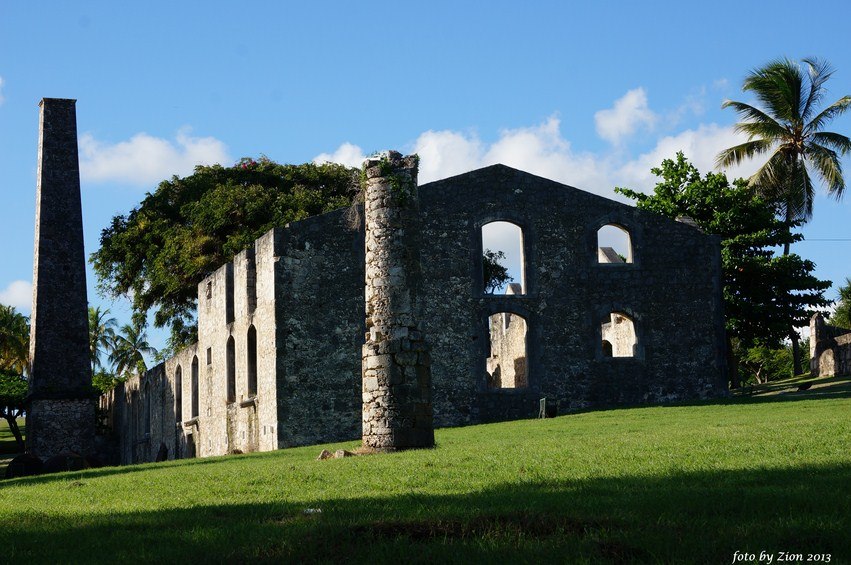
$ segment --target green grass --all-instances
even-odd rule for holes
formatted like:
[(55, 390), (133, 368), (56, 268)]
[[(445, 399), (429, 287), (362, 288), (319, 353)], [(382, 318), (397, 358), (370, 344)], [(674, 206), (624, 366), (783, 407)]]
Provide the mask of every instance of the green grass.
[[(436, 449), (316, 462), (319, 446), (268, 453), (95, 470), (0, 482), (0, 559), (12, 562), (298, 562), (302, 561), (558, 563), (621, 562), (731, 563), (735, 550), (831, 554), (833, 564), (851, 561), (851, 395), (826, 386), (805, 397), (792, 393), (683, 406), (597, 411), (557, 418), (438, 430)], [(342, 443), (328, 448), (355, 448), (355, 443)]]
[[(13, 435), (9, 429), (8, 424), (5, 419), (0, 419), (0, 478), (2, 478), (7, 464), (18, 452), (17, 444)], [(17, 423), (25, 440), (25, 421), (22, 417)]]

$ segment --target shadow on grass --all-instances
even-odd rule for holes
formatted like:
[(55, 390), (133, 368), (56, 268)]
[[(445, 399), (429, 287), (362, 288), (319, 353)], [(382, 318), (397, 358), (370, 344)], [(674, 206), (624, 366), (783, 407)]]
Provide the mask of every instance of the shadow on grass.
[(175, 467), (190, 465), (194, 467), (211, 464), (224, 465), (241, 463), (243, 457), (269, 456), (276, 452), (263, 452), (254, 454), (182, 459), (156, 463), (137, 464), (122, 466), (113, 466), (87, 469), (79, 471), (48, 474), (4, 480), (0, 474), (0, 493), (4, 487), (26, 485), (34, 485), (68, 481), (69, 477), (85, 479), (115, 475), (127, 475), (140, 472), (148, 473), (166, 470)]
[(463, 495), (408, 494), (391, 498), (380, 493), (358, 498), (324, 498), (307, 503), (274, 502), (250, 504), (235, 500), (219, 504), (155, 511), (101, 511), (84, 507), (75, 515), (47, 515), (34, 508), (21, 508), (0, 530), (4, 559), (14, 562), (173, 562), (183, 560), (200, 562), (297, 562), (349, 561), (360, 562), (631, 562), (730, 563), (735, 550), (832, 554), (832, 562), (844, 562), (851, 557), (851, 490), (851, 465), (836, 465), (673, 474), (665, 477), (616, 477), (567, 482), (514, 482)]

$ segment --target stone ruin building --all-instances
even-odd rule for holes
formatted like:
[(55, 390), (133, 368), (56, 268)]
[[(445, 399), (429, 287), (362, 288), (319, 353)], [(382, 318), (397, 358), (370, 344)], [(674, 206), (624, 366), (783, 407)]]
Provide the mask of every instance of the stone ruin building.
[[(198, 342), (99, 399), (101, 418), (116, 444), (111, 460), (120, 464), (275, 449), (362, 437), (365, 447), (381, 450), (433, 446), (433, 428), (534, 417), (545, 402), (546, 413), (712, 397), (726, 394), (725, 344), (720, 273), (720, 240), (687, 223), (672, 220), (500, 164), (417, 186), (417, 158), (392, 153), (366, 161), (364, 224), (353, 229), (344, 209), (274, 228), (198, 284)], [(45, 99), (42, 106), (33, 319), (33, 362), (28, 415), (30, 449), (45, 457), (60, 451), (107, 453), (103, 436), (96, 436), (85, 325), (85, 289), (74, 100)], [(483, 230), (496, 221), (509, 223), (520, 233), (521, 276), (501, 294), (488, 294), (484, 273)], [(612, 226), (627, 237), (628, 248), (619, 253), (599, 242), (599, 232)]]
[[(419, 259), (413, 281), (398, 281), (401, 270), (391, 267), (378, 277), (369, 258), (375, 239), (349, 227), (344, 209), (274, 228), (198, 285), (199, 342), (114, 391), (112, 420), (120, 438), (121, 463), (152, 461), (157, 455), (175, 458), (256, 451), (367, 437), (376, 399), (369, 358), (399, 361), (399, 371), (431, 381), (430, 393), (423, 389), (423, 380), (397, 385), (414, 394), (411, 410), (440, 428), (537, 416), (542, 397), (561, 413), (590, 408), (706, 398), (726, 394), (725, 346), (720, 275), (720, 240), (685, 224), (502, 165), (496, 165), (419, 186), (415, 217), (408, 217), (405, 244), (392, 253)], [(416, 308), (403, 297), (389, 298), (420, 321), (416, 328), (403, 320), (394, 331), (412, 337), (392, 356), (378, 350), (373, 327), (367, 327), (370, 281), (377, 277), (416, 288)], [(501, 295), (484, 292), (482, 227), (497, 220), (512, 223), (522, 232), (522, 277)], [(628, 234), (630, 248), (623, 257), (598, 244), (598, 231), (612, 225)], [(431, 348), (415, 345), (424, 336)], [(367, 226), (372, 202), (367, 197)]]
[(851, 330), (827, 324), (821, 314), (817, 313), (810, 320), (810, 372), (812, 377), (851, 375)]

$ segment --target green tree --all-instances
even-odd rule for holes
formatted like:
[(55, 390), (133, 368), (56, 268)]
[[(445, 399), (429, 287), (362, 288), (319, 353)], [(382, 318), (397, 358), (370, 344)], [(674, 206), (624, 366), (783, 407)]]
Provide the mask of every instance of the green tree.
[[(737, 123), (735, 129), (748, 135), (748, 141), (722, 151), (717, 158), (718, 167), (727, 167), (757, 156), (769, 155), (767, 160), (749, 180), (749, 184), (769, 201), (780, 206), (780, 212), (787, 221), (798, 220), (807, 221), (812, 215), (814, 188), (810, 171), (814, 171), (826, 186), (829, 193), (840, 199), (845, 187), (840, 157), (851, 152), (851, 139), (839, 133), (822, 131), (828, 123), (851, 107), (851, 96), (844, 96), (820, 111), (817, 107), (825, 94), (825, 84), (834, 71), (827, 62), (816, 59), (804, 59), (805, 70), (797, 63), (788, 59), (777, 59), (750, 73), (743, 82), (743, 91), (754, 94), (762, 108), (727, 99), (722, 108), (732, 107), (744, 121)], [(802, 372), (797, 332), (791, 326), (789, 334), (793, 349), (795, 374)], [(790, 242), (785, 242), (783, 255), (788, 255)]]
[(29, 348), (29, 321), (27, 317), (17, 312), (14, 307), (0, 304), (0, 370), (4, 370), (21, 375), (28, 370)]
[(506, 254), (502, 251), (493, 251), (487, 248), (483, 254), (483, 276), (485, 291), (488, 293), (493, 293), (498, 289), (504, 286), (505, 284), (514, 280), (508, 273), (508, 269), (500, 262), (506, 259)]
[(851, 278), (846, 278), (845, 285), (839, 288), (839, 297), (835, 304), (834, 312), (830, 319), (831, 324), (842, 328), (851, 329)]
[(116, 335), (112, 345), (112, 352), (108, 357), (114, 367), (119, 379), (123, 379), (132, 374), (142, 374), (147, 368), (143, 355), (157, 355), (157, 350), (148, 344), (146, 332), (141, 324), (124, 324)]
[(103, 309), (99, 306), (95, 307), (89, 306), (88, 310), (89, 332), (89, 342), (91, 362), (93, 374), (100, 368), (102, 368), (101, 356), (108, 353), (114, 343), (115, 337), (115, 330), (117, 323), (115, 318), (109, 316), (110, 312), (109, 309)]
[(23, 417), (25, 408), (24, 402), (28, 392), (28, 384), (24, 376), (13, 371), (0, 369), (0, 416), (6, 420), (9, 428), (15, 439), (19, 453), (25, 450), (24, 441), (16, 419)]
[(353, 191), (357, 191), (359, 171), (335, 164), (280, 165), (265, 158), (256, 160), (244, 159), (232, 167), (199, 166), (191, 176), (164, 181), (127, 215), (117, 215), (101, 233), (100, 248), (90, 257), (99, 278), (99, 290), (109, 296), (132, 296), (133, 318), (137, 325), (146, 321), (149, 310), (155, 310), (154, 325), (158, 327), (170, 326), (172, 333), (171, 343), (176, 348), (196, 338), (194, 314), (198, 283), (271, 228), (349, 205)]
[(758, 345), (776, 348), (788, 334), (788, 328), (806, 325), (815, 308), (828, 304), (822, 293), (831, 285), (813, 276), (814, 264), (795, 254), (776, 256), (773, 248), (800, 240), (802, 236), (791, 231), (800, 225), (800, 220), (787, 221), (777, 217), (777, 206), (755, 194), (742, 179), (730, 183), (723, 173), (709, 173), (702, 177), (699, 171), (679, 152), (674, 160), (665, 160), (660, 167), (651, 170), (661, 180), (656, 186), (652, 195), (621, 188), (615, 190), (637, 201), (637, 207), (673, 218), (680, 216), (690, 216), (704, 232), (721, 236), (723, 291), (728, 338), (745, 349)]

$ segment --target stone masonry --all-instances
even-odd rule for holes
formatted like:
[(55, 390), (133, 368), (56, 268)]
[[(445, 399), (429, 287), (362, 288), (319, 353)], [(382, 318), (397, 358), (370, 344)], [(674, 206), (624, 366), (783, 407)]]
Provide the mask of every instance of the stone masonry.
[(40, 135), (39, 139), (32, 312), (31, 321), (30, 358), (32, 364), (27, 402), (27, 451), (44, 459), (62, 452), (72, 452), (82, 455), (90, 455), (94, 448), (96, 398), (92, 391), (88, 338), (87, 301), (75, 106), (75, 100), (44, 98), (40, 104)]
[[(430, 418), (436, 428), (535, 417), (544, 397), (563, 413), (576, 410), (715, 397), (727, 394), (719, 238), (684, 224), (500, 164), (416, 187), (414, 159), (391, 154), (369, 165), (366, 202), (370, 233), (350, 227), (343, 209), (274, 228), (198, 285), (199, 341), (157, 367), (116, 389), (110, 411), (124, 463), (151, 461), (166, 448), (168, 459), (273, 449), (362, 438), (377, 449), (431, 444)], [(523, 283), (506, 295), (487, 294), (483, 279), (483, 226), (496, 221), (510, 222), (521, 230)], [(523, 378), (494, 379), (490, 328), (494, 319), (525, 328), (503, 360), (522, 360)], [(604, 226), (616, 226), (629, 234), (628, 262), (601, 255), (597, 232)], [(616, 354), (611, 335), (613, 315), (628, 332)], [(431, 396), (426, 395), (430, 369)]]
[(417, 184), (417, 156), (404, 157), (392, 151), (385, 156), (367, 160), (365, 167), (365, 277), (366, 333), (363, 347), (362, 434), (364, 447), (377, 450), (391, 450), (434, 446), (431, 398), (431, 377), (429, 349), (417, 320), (419, 290), (421, 278)]
[(817, 313), (810, 320), (810, 371), (812, 377), (829, 376), (851, 375), (851, 330), (827, 324), (821, 314)]

